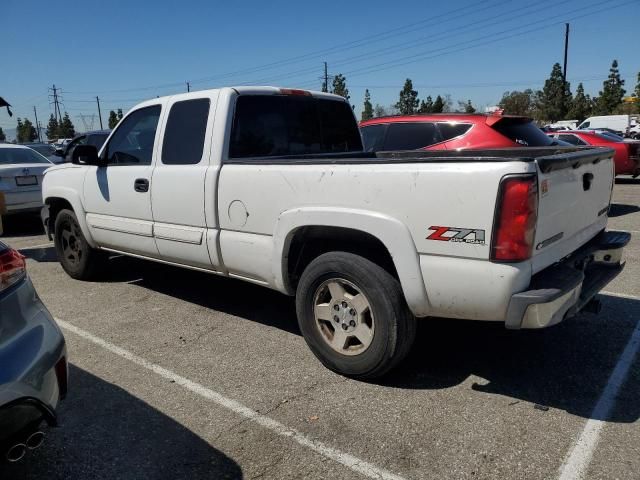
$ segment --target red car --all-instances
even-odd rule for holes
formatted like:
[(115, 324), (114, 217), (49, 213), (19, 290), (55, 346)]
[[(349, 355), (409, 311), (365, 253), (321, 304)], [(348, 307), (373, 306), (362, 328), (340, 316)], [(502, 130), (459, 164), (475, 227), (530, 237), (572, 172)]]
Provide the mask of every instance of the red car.
[(586, 130), (570, 130), (547, 133), (550, 137), (567, 142), (573, 145), (589, 145), (614, 148), (615, 152), (614, 158), (616, 175), (622, 175), (629, 174), (635, 177), (640, 175), (640, 141), (625, 141), (623, 138), (611, 133)]
[(443, 114), (424, 114), (374, 118), (360, 123), (365, 151), (413, 150), (420, 149), (436, 150), (479, 149), (527, 146), (550, 146), (560, 144), (545, 134), (531, 119), (526, 117), (495, 114), (466, 114), (447, 113)]

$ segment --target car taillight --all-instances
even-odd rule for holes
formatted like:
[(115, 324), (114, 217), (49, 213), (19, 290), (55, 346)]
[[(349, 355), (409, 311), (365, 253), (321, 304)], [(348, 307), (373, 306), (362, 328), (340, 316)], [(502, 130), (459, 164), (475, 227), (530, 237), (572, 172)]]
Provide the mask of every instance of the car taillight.
[(501, 182), (498, 198), (498, 205), (494, 223), (491, 259), (495, 261), (508, 262), (517, 262), (529, 259), (532, 254), (537, 216), (538, 197), (537, 192), (537, 178), (533, 175), (525, 176), (506, 176)]
[(0, 291), (3, 291), (22, 279), (26, 274), (26, 266), (25, 257), (15, 250), (10, 249), (1, 253), (0, 254)]

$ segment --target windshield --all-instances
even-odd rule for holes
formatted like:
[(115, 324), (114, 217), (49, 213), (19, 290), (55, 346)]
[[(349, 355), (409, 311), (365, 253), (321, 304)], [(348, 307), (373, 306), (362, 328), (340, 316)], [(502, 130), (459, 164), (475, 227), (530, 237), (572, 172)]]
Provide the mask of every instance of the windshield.
[(559, 145), (555, 139), (550, 138), (539, 128), (531, 121), (516, 119), (505, 118), (493, 124), (492, 128), (519, 145), (528, 146), (548, 146)]
[(51, 164), (51, 162), (35, 151), (29, 148), (0, 148), (0, 165), (21, 164)]

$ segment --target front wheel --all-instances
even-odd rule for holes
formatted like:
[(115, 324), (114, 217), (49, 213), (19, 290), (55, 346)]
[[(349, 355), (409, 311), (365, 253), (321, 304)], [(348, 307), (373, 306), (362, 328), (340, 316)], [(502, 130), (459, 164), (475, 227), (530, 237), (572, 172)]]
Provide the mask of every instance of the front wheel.
[(73, 278), (81, 280), (87, 280), (95, 278), (102, 268), (106, 257), (104, 253), (92, 248), (87, 242), (82, 232), (75, 214), (72, 210), (64, 209), (59, 212), (55, 220), (55, 226), (54, 243), (58, 258), (63, 268), (67, 274)]
[(407, 307), (399, 281), (380, 266), (361, 256), (344, 252), (330, 252), (322, 255), (313, 260), (304, 271), (297, 288), (296, 303), (299, 326), (308, 345), (317, 358), (328, 368), (343, 375), (363, 379), (372, 379), (383, 375), (399, 363), (409, 352), (415, 338), (416, 320)]

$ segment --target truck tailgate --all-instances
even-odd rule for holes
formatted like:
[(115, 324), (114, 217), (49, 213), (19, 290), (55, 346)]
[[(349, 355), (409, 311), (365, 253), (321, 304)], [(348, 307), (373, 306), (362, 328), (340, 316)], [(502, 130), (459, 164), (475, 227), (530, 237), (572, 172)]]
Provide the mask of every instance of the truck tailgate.
[(533, 274), (541, 270), (565, 257), (586, 243), (606, 226), (608, 209), (611, 197), (614, 176), (613, 167), (613, 150), (595, 148), (536, 159), (538, 171), (538, 213), (532, 262)]

